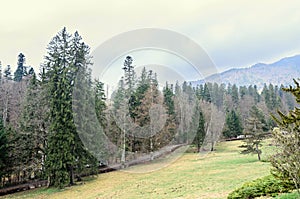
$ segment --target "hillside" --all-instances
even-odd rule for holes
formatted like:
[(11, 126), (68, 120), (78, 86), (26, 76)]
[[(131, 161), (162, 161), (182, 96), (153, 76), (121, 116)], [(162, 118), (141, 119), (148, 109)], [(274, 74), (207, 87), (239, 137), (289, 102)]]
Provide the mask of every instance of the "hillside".
[(300, 78), (300, 55), (296, 55), (296, 56), (284, 58), (276, 62), (269, 64), (259, 63), (247, 68), (231, 69), (227, 71), (223, 72), (219, 74), (215, 74), (208, 77), (204, 80), (202, 80), (191, 82), (195, 85), (200, 84), (204, 82), (213, 82), (222, 83), (229, 84), (227, 83), (234, 84), (240, 86), (247, 85), (245, 86), (253, 85), (257, 85), (259, 89), (263, 87), (264, 83), (278, 85), (282, 84), (285, 85), (290, 85), (293, 78)]

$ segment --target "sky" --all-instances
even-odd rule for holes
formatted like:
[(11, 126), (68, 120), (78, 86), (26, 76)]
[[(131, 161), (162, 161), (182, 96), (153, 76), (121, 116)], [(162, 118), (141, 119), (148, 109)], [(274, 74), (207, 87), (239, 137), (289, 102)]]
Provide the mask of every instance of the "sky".
[[(43, 57), (46, 53), (46, 47), (53, 36), (65, 26), (70, 34), (78, 30), (83, 39), (91, 48), (92, 53), (101, 44), (115, 36), (128, 31), (145, 28), (156, 28), (174, 31), (187, 37), (198, 44), (207, 54), (219, 70), (223, 71), (233, 67), (247, 67), (259, 62), (270, 63), (286, 56), (292, 56), (300, 53), (300, 1), (296, 0), (250, 0), (187, 0), (183, 1), (173, 0), (121, 0), (117, 1), (89, 0), (82, 1), (70, 0), (28, 0), (24, 1), (18, 0), (2, 1), (0, 12), (0, 59), (3, 67), (10, 64), (14, 71), (17, 61), (17, 56), (21, 51), (26, 57), (26, 65), (31, 65), (37, 70), (43, 61)], [(161, 65), (171, 65), (170, 60), (165, 62), (161, 61), (150, 63)], [(163, 54), (157, 53), (152, 59), (159, 58)], [(139, 65), (148, 64), (148, 62), (139, 61)]]

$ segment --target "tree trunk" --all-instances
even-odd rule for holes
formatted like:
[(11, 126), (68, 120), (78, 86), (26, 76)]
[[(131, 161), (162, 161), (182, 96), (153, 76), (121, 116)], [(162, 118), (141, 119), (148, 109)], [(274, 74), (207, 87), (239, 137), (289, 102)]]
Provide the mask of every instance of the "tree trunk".
[(70, 172), (69, 170), (70, 174), (69, 173), (70, 176), (70, 185), (74, 185), (74, 171), (73, 166), (70, 166)]
[(256, 151), (258, 155), (258, 160), (261, 161), (260, 153), (258, 148), (258, 144), (256, 144)]

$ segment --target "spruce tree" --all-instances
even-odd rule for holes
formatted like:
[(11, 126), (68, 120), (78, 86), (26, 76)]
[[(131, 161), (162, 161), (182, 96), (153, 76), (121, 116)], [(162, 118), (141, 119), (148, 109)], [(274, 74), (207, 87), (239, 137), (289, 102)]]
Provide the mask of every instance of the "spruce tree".
[(47, 172), (50, 184), (59, 187), (63, 187), (74, 183), (75, 168), (82, 167), (83, 163), (82, 159), (85, 153), (86, 152), (77, 132), (73, 117), (72, 105), (73, 89), (77, 73), (81, 67), (85, 67), (90, 63), (88, 59), (89, 49), (81, 40), (81, 38), (76, 31), (73, 37), (64, 29), (53, 38), (48, 47), (48, 53), (45, 59), (46, 79), (47, 79), (50, 112), (50, 122), (51, 120), (46, 162)]
[(265, 137), (267, 133), (267, 132), (264, 131), (264, 126), (266, 125), (262, 122), (261, 115), (262, 115), (260, 110), (255, 106), (253, 106), (250, 111), (250, 117), (247, 119), (246, 124), (244, 130), (245, 139), (246, 143), (246, 147), (247, 147), (242, 153), (246, 154), (250, 153), (257, 154), (259, 162), (261, 159), (261, 154), (262, 152), (260, 148), (261, 144), (261, 142)]
[(242, 134), (243, 130), (242, 124), (240, 120), (240, 118), (237, 113), (233, 110), (232, 110), (226, 114), (226, 123), (225, 127), (223, 131), (223, 135), (227, 138), (232, 138), (237, 137), (237, 136)]
[(44, 101), (40, 83), (36, 77), (34, 72), (29, 82), (27, 91), (23, 105), (22, 110), (20, 122), (20, 133), (23, 139), (22, 139), (24, 143), (20, 143), (23, 145), (24, 157), (24, 164), (29, 172), (34, 172), (35, 175), (44, 174), (44, 167), (43, 162), (45, 161), (45, 157), (47, 138), (47, 132), (46, 128), (47, 124), (45, 124), (47, 121), (47, 107)]
[(204, 115), (201, 110), (200, 112), (199, 110), (199, 115), (198, 120), (199, 118), (198, 125), (198, 126), (196, 134), (194, 141), (194, 145), (195, 143), (197, 147), (197, 152), (200, 152), (200, 149), (204, 141), (206, 132), (205, 131), (205, 120)]
[(8, 173), (6, 173), (8, 160), (8, 137), (7, 133), (3, 124), (2, 115), (0, 118), (0, 184), (1, 182), (0, 187), (4, 185), (3, 184), (2, 182), (4, 181), (3, 177)]
[[(128, 144), (127, 146), (128, 141), (126, 138), (127, 134), (127, 130), (128, 106), (128, 99), (126, 95), (126, 91), (125, 86), (124, 79), (123, 76), (119, 82), (118, 88), (113, 95), (113, 106), (112, 115), (114, 116), (113, 120), (113, 124), (118, 127), (113, 129), (114, 134), (113, 137), (115, 141), (120, 143), (120, 147), (122, 151), (121, 154), (121, 159), (122, 163), (125, 163), (126, 159), (125, 154), (126, 156), (126, 152), (128, 149)], [(119, 141), (117, 138), (119, 134), (121, 139)]]
[[(91, 79), (91, 72), (86, 65), (79, 68), (76, 79), (73, 92), (73, 98), (72, 102), (74, 121), (76, 128), (77, 135), (75, 133), (76, 153), (76, 169), (77, 177), (81, 177), (78, 174), (88, 165), (90, 173), (96, 173), (97, 166), (97, 161), (106, 162), (107, 158), (107, 148), (104, 144), (108, 143), (104, 138), (104, 128), (106, 127), (106, 123), (104, 114), (104, 110), (102, 106), (102, 83), (100, 82), (94, 84)], [(98, 106), (101, 101), (101, 107)]]
[(204, 84), (203, 93), (203, 100), (208, 101), (206, 102), (211, 102), (212, 101), (211, 96), (210, 89), (209, 91), (208, 84), (206, 83)]
[(94, 93), (95, 91), (95, 108), (97, 117), (99, 121), (103, 128), (106, 127), (106, 122), (105, 111), (107, 108), (106, 104), (105, 102), (106, 98), (104, 90), (104, 84), (98, 80), (95, 80)]
[(234, 84), (232, 87), (231, 94), (232, 100), (234, 104), (234, 108), (235, 107), (238, 105), (239, 99), (239, 95), (237, 86)]
[(163, 90), (164, 98), (164, 103), (167, 107), (167, 112), (169, 116), (174, 116), (175, 114), (175, 108), (174, 101), (173, 97), (174, 99), (174, 94), (170, 86), (166, 83), (166, 85)]
[(6, 65), (8, 66), (4, 69), (3, 76), (6, 80), (12, 80), (11, 69), (10, 65)]
[(18, 56), (18, 59), (17, 68), (14, 74), (14, 81), (20, 82), (25, 74), (26, 70), (25, 65), (24, 67), (25, 61), (25, 55), (22, 53), (21, 52)]

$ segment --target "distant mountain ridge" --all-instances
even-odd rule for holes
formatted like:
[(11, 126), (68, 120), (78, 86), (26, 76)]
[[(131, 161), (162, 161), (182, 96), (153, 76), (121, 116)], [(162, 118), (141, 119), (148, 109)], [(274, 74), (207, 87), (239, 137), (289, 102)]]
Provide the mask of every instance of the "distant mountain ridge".
[(196, 81), (192, 81), (192, 85), (202, 84), (206, 82), (231, 84), (235, 84), (238, 86), (242, 86), (257, 85), (260, 90), (263, 86), (265, 82), (267, 84), (271, 83), (275, 85), (280, 85), (282, 84), (286, 86), (292, 84), (292, 78), (300, 78), (300, 54), (292, 57), (287, 57), (273, 63), (269, 64), (262, 63), (258, 63), (250, 67), (246, 68), (234, 68), (223, 72), (219, 74), (215, 74), (208, 77), (204, 79)]

